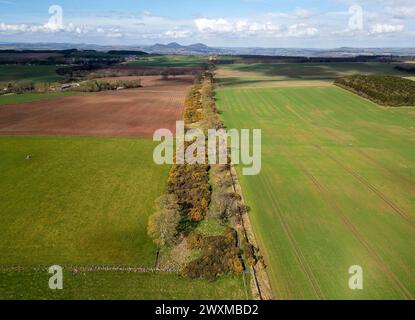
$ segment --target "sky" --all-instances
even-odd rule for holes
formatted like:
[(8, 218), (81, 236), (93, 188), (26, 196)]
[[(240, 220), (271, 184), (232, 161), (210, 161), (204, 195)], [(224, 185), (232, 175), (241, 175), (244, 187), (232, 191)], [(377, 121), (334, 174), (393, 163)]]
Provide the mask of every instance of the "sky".
[(226, 0), (121, 0), (117, 1), (97, 0), (0, 0), (0, 42), (51, 42), (82, 43), (108, 45), (145, 45), (175, 42), (183, 44), (204, 43), (210, 46), (223, 47), (322, 48), (353, 47), (415, 47), (415, 0)]

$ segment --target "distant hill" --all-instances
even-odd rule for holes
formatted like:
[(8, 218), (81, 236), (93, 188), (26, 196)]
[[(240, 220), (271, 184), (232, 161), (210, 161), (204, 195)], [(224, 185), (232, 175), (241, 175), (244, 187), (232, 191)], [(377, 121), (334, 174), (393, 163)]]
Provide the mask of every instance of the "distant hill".
[(156, 44), (152, 46), (144, 47), (143, 48), (146, 52), (150, 53), (173, 54), (208, 54), (219, 53), (218, 49), (209, 47), (204, 44), (200, 43), (190, 45), (186, 46), (181, 45), (175, 42), (164, 45), (165, 44)]
[(121, 46), (112, 46), (89, 44), (51, 43), (0, 43), (0, 50), (67, 50), (71, 49), (105, 51), (122, 51), (126, 52), (141, 51), (153, 54), (186, 54), (203, 55), (214, 54), (247, 55), (277, 56), (298, 57), (327, 57), (342, 58), (362, 56), (400, 56), (415, 57), (415, 47), (403, 48), (353, 48), (347, 47), (328, 49), (302, 48), (275, 48), (253, 47), (210, 47), (202, 43), (198, 43), (189, 45), (182, 45), (176, 42), (166, 44), (162, 44), (129, 46), (125, 45)]

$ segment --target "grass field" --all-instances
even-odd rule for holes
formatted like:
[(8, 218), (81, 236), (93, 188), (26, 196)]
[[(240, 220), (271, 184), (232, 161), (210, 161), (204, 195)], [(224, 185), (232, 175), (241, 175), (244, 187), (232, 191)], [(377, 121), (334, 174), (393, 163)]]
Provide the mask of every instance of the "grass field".
[[(218, 105), (228, 128), (262, 128), (262, 170), (259, 176), (243, 176), (239, 173), (246, 200), (251, 209), (251, 219), (267, 264), (275, 298), (280, 299), (406, 299), (415, 298), (415, 232), (415, 108), (398, 108), (394, 110), (383, 108), (339, 88), (327, 87), (234, 88), (217, 90)], [(364, 290), (351, 291), (348, 287), (349, 276), (348, 271), (351, 265), (362, 265), (364, 273)]]
[(23, 94), (5, 95), (0, 95), (0, 106), (3, 105), (7, 105), (25, 103), (41, 100), (46, 100), (78, 94), (77, 92), (57, 92), (55, 93), (27, 93)]
[(159, 56), (141, 57), (136, 60), (129, 63), (131, 65), (145, 67), (196, 67), (208, 62), (207, 56), (199, 56), (177, 55), (161, 55)]
[(394, 69), (394, 64), (372, 62), (370, 63), (278, 63), (256, 64), (234, 64), (221, 66), (217, 73), (217, 77), (218, 84), (222, 86), (241, 87), (259, 87), (280, 85), (285, 86), (290, 85), (287, 82), (308, 80), (305, 85), (309, 86), (316, 85), (320, 86), (331, 82), (337, 77), (358, 74), (371, 74), (394, 75), (407, 76), (408, 74)]
[(0, 299), (53, 299), (88, 300), (127, 299), (142, 300), (153, 299), (172, 300), (183, 299), (187, 300), (214, 299), (221, 298), (227, 300), (246, 300), (246, 295), (243, 285), (243, 279), (239, 277), (224, 277), (211, 284), (202, 280), (192, 280), (179, 277), (173, 274), (143, 274), (106, 272), (82, 273), (64, 273), (63, 278), (64, 286), (63, 290), (52, 291), (48, 287), (48, 280), (51, 275), (46, 272), (19, 272), (5, 273), (0, 271)]
[[(166, 184), (169, 167), (154, 165), (152, 155), (155, 144), (150, 139), (122, 138), (38, 137), (4, 137), (0, 138), (0, 169), (2, 176), (0, 183), (0, 299), (246, 299), (242, 277), (225, 277), (214, 283), (180, 278), (174, 274), (140, 274), (109, 272), (64, 272), (64, 291), (52, 292), (47, 286), (50, 275), (46, 272), (29, 271), (35, 266), (46, 266), (56, 264), (64, 266), (103, 266), (154, 267), (156, 255), (156, 247), (147, 235), (147, 218), (153, 211), (155, 199), (162, 194)], [(4, 271), (8, 266), (19, 265), (28, 269), (22, 272)], [(32, 160), (25, 160), (30, 153)]]
[[(114, 139), (59, 137), (0, 137), (0, 169), (2, 176), (0, 183), (0, 240), (1, 265), (24, 264), (28, 265), (45, 264), (129, 264), (141, 266), (153, 266), (156, 249), (146, 231), (148, 216), (152, 213), (154, 200), (162, 194), (169, 168), (155, 165), (152, 159), (154, 143), (147, 139)], [(32, 155), (32, 160), (25, 160), (27, 154)]]
[(27, 80), (31, 80), (35, 82), (54, 82), (64, 78), (56, 73), (56, 66), (41, 66), (33, 65), (35, 66), (21, 65), (0, 65), (0, 83), (5, 82), (12, 81)]

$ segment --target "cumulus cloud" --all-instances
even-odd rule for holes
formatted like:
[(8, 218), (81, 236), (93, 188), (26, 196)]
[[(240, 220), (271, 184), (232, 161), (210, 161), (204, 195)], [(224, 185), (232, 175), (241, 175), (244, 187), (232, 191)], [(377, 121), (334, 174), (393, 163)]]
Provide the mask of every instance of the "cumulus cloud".
[(239, 37), (251, 36), (272, 37), (290, 37), (313, 36), (318, 35), (318, 29), (314, 27), (311, 27), (304, 23), (293, 24), (287, 27), (286, 26), (278, 25), (272, 22), (263, 22), (243, 20), (230, 21), (222, 18), (218, 19), (196, 19), (194, 22), (199, 32), (204, 33), (219, 33), (232, 34)]
[(235, 31), (235, 25), (228, 21), (222, 18), (218, 19), (212, 19), (200, 18), (202, 19), (198, 19), (194, 20), (196, 26), (200, 32), (231, 32)]

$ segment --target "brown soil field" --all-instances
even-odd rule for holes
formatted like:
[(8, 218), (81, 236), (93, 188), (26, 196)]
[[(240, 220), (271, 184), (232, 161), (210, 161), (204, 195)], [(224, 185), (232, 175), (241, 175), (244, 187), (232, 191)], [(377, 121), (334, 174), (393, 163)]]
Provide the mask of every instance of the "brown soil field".
[(0, 135), (64, 135), (87, 136), (152, 136), (155, 130), (165, 128), (174, 132), (175, 126), (175, 121), (181, 119), (186, 93), (193, 81), (192, 76), (180, 76), (167, 80), (163, 80), (158, 76), (153, 77), (138, 77), (142, 80), (143, 88), (120, 91), (112, 91), (81, 94), (73, 96), (49, 100), (38, 101), (22, 104), (0, 106)]

